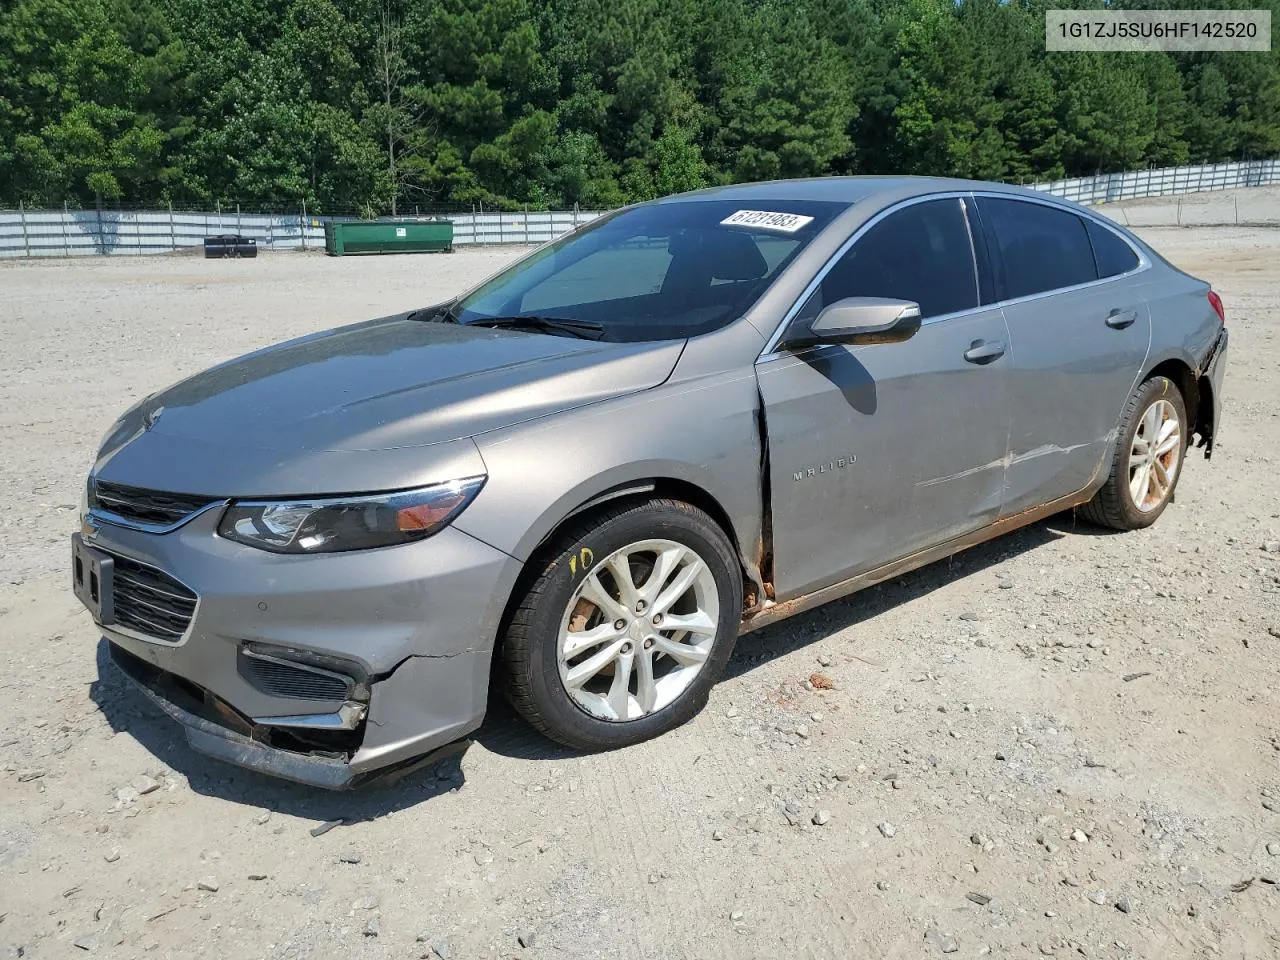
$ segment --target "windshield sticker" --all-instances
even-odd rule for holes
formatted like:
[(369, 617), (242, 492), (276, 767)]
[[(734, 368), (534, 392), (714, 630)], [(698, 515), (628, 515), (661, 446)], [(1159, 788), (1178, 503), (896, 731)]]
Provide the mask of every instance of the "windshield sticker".
[(788, 213), (748, 210), (740, 210), (721, 221), (721, 225), (738, 226), (746, 226), (788, 233), (794, 233), (813, 221), (814, 217)]

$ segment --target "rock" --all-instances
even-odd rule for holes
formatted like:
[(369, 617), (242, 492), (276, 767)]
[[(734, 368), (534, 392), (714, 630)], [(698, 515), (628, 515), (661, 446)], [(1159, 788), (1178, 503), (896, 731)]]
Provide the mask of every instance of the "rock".
[(340, 854), (338, 858), (339, 862), (347, 864), (359, 864), (362, 859), (361, 855), (358, 852), (351, 851)]
[(138, 793), (131, 785), (118, 788), (115, 792), (116, 800), (121, 804), (130, 804), (136, 802), (139, 797)]
[(824, 714), (821, 712), (815, 712), (810, 715), (810, 720), (815, 723), (820, 723), (824, 718)]
[(831, 667), (833, 664), (833, 660), (829, 655), (823, 654), (817, 657), (817, 661), (821, 667)]
[(723, 832), (717, 829), (712, 832), (712, 839), (715, 841), (721, 841), (725, 838)]
[[(72, 944), (77, 948), (89, 952), (96, 950), (98, 945), (98, 941), (96, 937), (92, 935), (84, 935), (77, 938)], [(16, 955), (22, 956), (21, 951)]]
[(109, 863), (117, 862), (120, 858), (120, 852), (118, 848), (114, 848), (104, 855), (104, 860)]
[(1268, 843), (1267, 843), (1265, 848), (1267, 853), (1272, 856), (1280, 856), (1280, 841), (1273, 841)]
[(885, 891), (889, 889), (889, 883), (884, 880), (879, 880), (876, 884), (877, 890)]
[(1261, 548), (1264, 552), (1275, 553), (1280, 553), (1280, 540), (1268, 540), (1263, 542)]
[(1280, 625), (1272, 625), (1268, 627), (1268, 633), (1274, 638), (1280, 638)]
[(743, 912), (739, 910), (735, 910), (731, 912), (730, 917), (731, 922), (737, 923), (743, 920), (744, 916)]
[(218, 881), (213, 876), (208, 876), (200, 879), (197, 883), (197, 889), (209, 892), (217, 892), (219, 889)]
[(353, 909), (358, 910), (377, 910), (380, 901), (374, 896), (370, 895), (366, 895), (354, 901), (352, 905)]
[(1011, 579), (1004, 579), (1006, 580), (1001, 580), (998, 584), (999, 589), (1005, 590), (1012, 589), (1015, 584)]
[(41, 778), (45, 776), (45, 771), (40, 769), (27, 768), (17, 771), (17, 782), (30, 782)]
[(519, 935), (517, 939), (521, 947), (528, 949), (532, 947), (536, 941), (536, 931), (530, 930)]
[(1077, 828), (1070, 833), (1070, 839), (1076, 842), (1088, 842), (1088, 836), (1081, 830)]
[(1107, 901), (1106, 891), (1098, 890), (1089, 895), (1089, 900), (1095, 904), (1100, 905), (1104, 905)]
[(364, 936), (369, 937), (376, 937), (380, 935), (380, 921), (377, 915), (368, 918), (362, 931)]
[(941, 932), (936, 927), (932, 927), (925, 933), (925, 940), (933, 944), (941, 953), (946, 954), (956, 953), (959, 949), (958, 942), (955, 937)]
[(825, 826), (831, 820), (831, 815), (830, 810), (820, 809), (813, 815), (812, 820), (813, 823), (818, 826)]
[(739, 716), (739, 710), (735, 707), (731, 706), (726, 712), (726, 717), (731, 719), (735, 718)]
[(1004, 751), (996, 751), (994, 755), (995, 759), (999, 761), (1007, 761), (1007, 753)]
[(439, 960), (450, 960), (452, 953), (450, 945), (447, 939), (440, 938), (433, 943), (431, 948), (433, 952)]
[(981, 893), (975, 892), (970, 892), (966, 894), (966, 899), (980, 906), (984, 906), (990, 903), (991, 897)]
[(980, 621), (980, 617), (977, 613), (970, 611), (965, 611), (960, 614), (958, 618), (959, 620), (973, 622)]
[(159, 789), (161, 785), (157, 780), (147, 775), (140, 775), (132, 780), (130, 784), (137, 792), (140, 796), (149, 794)]
[(326, 821), (310, 829), (309, 833), (313, 837), (318, 837), (323, 835), (338, 826), (342, 825), (343, 821), (340, 819)]
[(886, 838), (892, 838), (896, 835), (897, 829), (893, 824), (887, 821), (879, 823), (878, 828), (879, 832)]
[(268, 875), (264, 873), (251, 873), (247, 875), (247, 879), (254, 881), (259, 881), (267, 879)]
[(271, 811), (264, 811), (254, 818), (254, 823), (258, 825), (266, 824), (271, 818)]
[(1131, 913), (1131, 904), (1128, 898), (1120, 897), (1115, 904), (1117, 910), (1122, 913), (1127, 914)]
[(807, 726), (801, 723), (794, 728), (794, 733), (802, 739), (807, 739), (809, 736), (809, 732)]

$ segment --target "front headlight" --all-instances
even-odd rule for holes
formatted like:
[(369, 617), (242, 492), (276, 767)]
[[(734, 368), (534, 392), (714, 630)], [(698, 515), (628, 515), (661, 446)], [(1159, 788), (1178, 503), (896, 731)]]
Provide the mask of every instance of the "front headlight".
[(224, 538), (272, 552), (298, 554), (348, 551), (399, 544), (424, 539), (444, 527), (465, 508), (484, 484), (484, 476), (463, 479), (407, 491), (361, 496), (284, 501), (234, 501), (225, 511), (217, 532)]

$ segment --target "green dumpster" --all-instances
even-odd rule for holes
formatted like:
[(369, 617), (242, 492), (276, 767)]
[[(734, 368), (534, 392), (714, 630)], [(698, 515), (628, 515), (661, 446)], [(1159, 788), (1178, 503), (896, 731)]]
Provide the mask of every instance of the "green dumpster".
[(453, 222), (448, 220), (383, 220), (379, 221), (330, 221), (325, 224), (326, 253), (333, 255), (444, 252), (451, 252), (453, 247)]

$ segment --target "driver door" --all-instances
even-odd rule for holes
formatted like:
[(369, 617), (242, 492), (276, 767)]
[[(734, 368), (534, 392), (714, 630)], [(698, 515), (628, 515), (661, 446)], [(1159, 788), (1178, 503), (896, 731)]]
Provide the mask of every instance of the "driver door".
[(877, 221), (837, 260), (794, 319), (790, 328), (805, 327), (827, 305), (851, 296), (887, 297), (918, 302), (924, 319), (919, 332), (904, 342), (860, 345), (821, 344), (790, 351), (783, 347), (757, 361), (757, 377), (766, 420), (772, 509), (775, 593), (779, 601), (802, 595), (994, 522), (1002, 503), (1010, 425), (1008, 332), (1000, 309), (979, 307), (978, 273), (962, 200), (952, 197), (910, 204)]

